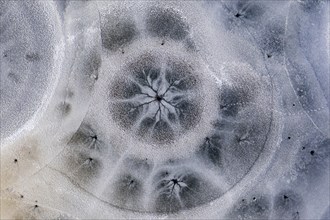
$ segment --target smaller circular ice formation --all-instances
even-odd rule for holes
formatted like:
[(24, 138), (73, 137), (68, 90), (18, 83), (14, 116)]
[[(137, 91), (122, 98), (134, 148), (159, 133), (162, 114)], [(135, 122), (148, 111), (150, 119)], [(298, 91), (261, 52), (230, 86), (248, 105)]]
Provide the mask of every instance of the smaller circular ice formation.
[(150, 140), (159, 144), (172, 142), (178, 136), (195, 127), (200, 120), (201, 114), (200, 98), (198, 78), (192, 71), (190, 67), (182, 62), (169, 60), (165, 62), (165, 65), (160, 62), (156, 62), (155, 58), (143, 60), (138, 63), (134, 63), (128, 70), (128, 74), (124, 76), (119, 76), (110, 86), (110, 97), (113, 101), (110, 105), (110, 111), (114, 121), (125, 129), (135, 130), (136, 134), (146, 140)]

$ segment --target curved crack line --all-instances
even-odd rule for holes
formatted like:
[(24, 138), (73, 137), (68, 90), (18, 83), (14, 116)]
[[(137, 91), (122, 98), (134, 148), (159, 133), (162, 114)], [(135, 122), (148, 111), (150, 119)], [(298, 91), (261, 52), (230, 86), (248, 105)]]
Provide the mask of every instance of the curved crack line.
[[(289, 72), (287, 68), (287, 60), (288, 60), (285, 48), (284, 51), (283, 50), (284, 55), (283, 58), (286, 75), (287, 76), (289, 80), (290, 86), (296, 97), (301, 106), (303, 106), (293, 86), (292, 81), (291, 81)], [(319, 128), (311, 117), (305, 109), (303, 107), (304, 112), (314, 126), (322, 135), (326, 136), (326, 134)], [(285, 34), (285, 39), (287, 39), (288, 23), (289, 14), (288, 12), (285, 21), (285, 29), (284, 36)], [(290, 1), (289, 6), (289, 10), (287, 11), (290, 11), (292, 1), (291, 3)], [(285, 41), (283, 41), (283, 45), (284, 49), (286, 46)]]

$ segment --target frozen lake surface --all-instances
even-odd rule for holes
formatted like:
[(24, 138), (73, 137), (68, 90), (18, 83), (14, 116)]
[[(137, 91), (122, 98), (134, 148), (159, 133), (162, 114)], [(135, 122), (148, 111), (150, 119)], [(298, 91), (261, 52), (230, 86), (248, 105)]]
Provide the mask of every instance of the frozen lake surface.
[(0, 0), (0, 65), (1, 219), (309, 219), (330, 219), (329, 155), (330, 147), (329, 112), (329, 60), (330, 2), (325, 0), (287, 0), (281, 1), (263, 0), (185, 1), (40, 1), (18, 1)]

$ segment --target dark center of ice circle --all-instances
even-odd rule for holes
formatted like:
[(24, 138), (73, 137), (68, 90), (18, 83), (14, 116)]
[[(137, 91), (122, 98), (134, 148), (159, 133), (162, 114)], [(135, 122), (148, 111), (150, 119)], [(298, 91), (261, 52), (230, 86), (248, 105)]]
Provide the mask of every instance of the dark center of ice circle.
[(155, 97), (158, 102), (160, 102), (162, 100), (162, 96), (159, 96), (158, 93)]
[(148, 66), (142, 68), (138, 68), (131, 73), (133, 75), (127, 75), (124, 80), (120, 80), (112, 86), (112, 93), (116, 100), (113, 104), (114, 107), (111, 112), (114, 119), (126, 129), (130, 128), (135, 130), (139, 136), (154, 140), (158, 143), (168, 143), (195, 126), (198, 123), (200, 115), (200, 109), (198, 97), (198, 86), (196, 86), (197, 81), (196, 77), (189, 71), (185, 72), (183, 68), (180, 69), (170, 68), (163, 69), (158, 67)]

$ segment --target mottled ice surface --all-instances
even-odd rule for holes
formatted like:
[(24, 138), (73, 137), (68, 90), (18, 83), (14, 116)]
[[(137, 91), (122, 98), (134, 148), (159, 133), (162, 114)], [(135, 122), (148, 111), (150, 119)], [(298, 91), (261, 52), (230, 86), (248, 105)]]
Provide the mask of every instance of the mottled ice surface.
[(330, 2), (325, 0), (294, 0), (160, 1), (18, 1), (0, 0), (0, 50), (1, 62), (0, 111), (1, 159), (1, 219), (170, 219), (330, 219), (329, 164), (330, 139), (329, 122), (329, 21)]

